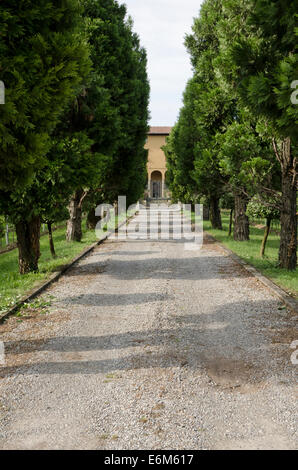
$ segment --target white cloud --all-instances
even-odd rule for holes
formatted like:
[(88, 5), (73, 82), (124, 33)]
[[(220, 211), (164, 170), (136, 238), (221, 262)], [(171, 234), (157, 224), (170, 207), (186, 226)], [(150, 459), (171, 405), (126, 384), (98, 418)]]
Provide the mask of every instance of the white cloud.
[(189, 56), (184, 45), (184, 38), (186, 34), (190, 33), (193, 22), (193, 18), (198, 16), (202, 0), (124, 0), (129, 14), (134, 19), (134, 30), (139, 34), (142, 45), (146, 48), (148, 56), (148, 71), (151, 89), (151, 100), (150, 104), (151, 116), (151, 125), (162, 125), (166, 126), (173, 125), (177, 118), (181, 105), (182, 95), (187, 81), (192, 75)]

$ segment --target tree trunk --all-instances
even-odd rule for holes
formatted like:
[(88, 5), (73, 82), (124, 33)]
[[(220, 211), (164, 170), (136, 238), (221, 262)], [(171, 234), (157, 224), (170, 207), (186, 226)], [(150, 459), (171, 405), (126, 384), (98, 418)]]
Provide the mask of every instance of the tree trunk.
[(297, 218), (296, 211), (297, 213), (296, 190), (295, 185), (293, 185), (293, 176), (289, 172), (282, 175), (282, 197), (281, 228), (279, 258), (279, 263), (280, 267), (295, 271), (297, 263)]
[(249, 240), (249, 219), (246, 214), (246, 210), (248, 201), (247, 197), (241, 194), (235, 194), (235, 211), (234, 234), (234, 240), (239, 241), (245, 241)]
[(95, 230), (96, 228), (97, 223), (101, 220), (101, 217), (97, 217), (95, 214), (95, 209), (91, 209), (88, 213), (87, 218), (87, 228), (90, 230)]
[(291, 141), (290, 137), (286, 137), (282, 143), (280, 151), (274, 138), (273, 141), (273, 146), (276, 157), (281, 166), (282, 174), (282, 199), (281, 216), (280, 220), (281, 224), (280, 246), (279, 255), (279, 266), (291, 270), (295, 270), (297, 265), (297, 201), (296, 197), (297, 181), (296, 163), (297, 159), (291, 150)]
[(83, 190), (77, 190), (71, 199), (69, 206), (69, 213), (70, 217), (67, 223), (67, 228), (66, 239), (68, 242), (75, 241), (80, 242), (82, 238), (82, 226), (81, 228), (82, 220), (82, 208), (80, 203), (83, 195)]
[(217, 197), (211, 197), (210, 202), (210, 219), (212, 228), (222, 230), (222, 225), (220, 208), (219, 207), (219, 198)]
[(54, 244), (52, 230), (52, 223), (48, 222), (47, 224), (49, 236), (49, 241), (51, 254), (53, 258), (54, 258), (58, 257), (56, 256)]
[(41, 224), (40, 217), (36, 216), (29, 221), (25, 220), (19, 221), (16, 225), (17, 242), (18, 246), (19, 256), (19, 270), (20, 274), (25, 274), (38, 271), (38, 262), (40, 255), (40, 230)]
[(267, 218), (266, 221), (266, 226), (264, 234), (264, 237), (262, 242), (260, 254), (263, 258), (265, 254), (265, 250), (267, 241), (270, 231), (271, 223), (272, 219), (271, 218)]
[(6, 224), (5, 233), (5, 243), (7, 247), (9, 244), (9, 226), (10, 225)]
[(209, 221), (210, 215), (210, 210), (208, 205), (204, 204), (203, 209), (203, 220), (205, 221)]
[(232, 233), (233, 219), (234, 209), (231, 209), (230, 214), (229, 229), (229, 231), (228, 236), (230, 237)]

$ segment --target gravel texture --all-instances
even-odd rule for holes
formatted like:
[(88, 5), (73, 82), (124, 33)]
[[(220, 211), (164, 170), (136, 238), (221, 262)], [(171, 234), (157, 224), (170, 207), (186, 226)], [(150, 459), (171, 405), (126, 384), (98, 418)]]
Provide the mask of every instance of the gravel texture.
[(48, 314), (35, 313), (20, 319), (13, 317), (0, 327), (1, 340), (5, 343), (6, 365), (0, 368), (0, 449), (259, 449), (297, 449), (297, 367), (291, 363), (291, 342), (298, 339), (297, 317), (282, 307), (281, 302), (257, 280), (223, 252), (219, 246), (207, 239), (202, 250), (186, 251), (181, 241), (126, 241), (109, 240), (69, 271), (41, 297), (53, 299)]

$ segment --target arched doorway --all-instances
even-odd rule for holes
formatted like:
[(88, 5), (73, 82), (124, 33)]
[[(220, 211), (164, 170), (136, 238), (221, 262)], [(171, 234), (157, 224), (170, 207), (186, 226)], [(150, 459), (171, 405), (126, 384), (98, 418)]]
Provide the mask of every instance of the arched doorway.
[(162, 173), (159, 171), (153, 171), (151, 175), (151, 180), (150, 197), (156, 199), (158, 199), (162, 197)]

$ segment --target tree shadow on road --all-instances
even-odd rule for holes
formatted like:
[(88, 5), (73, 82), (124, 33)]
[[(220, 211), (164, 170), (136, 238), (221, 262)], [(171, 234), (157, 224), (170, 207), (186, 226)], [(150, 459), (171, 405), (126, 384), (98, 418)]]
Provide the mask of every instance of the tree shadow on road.
[[(58, 374), (73, 375), (104, 374), (117, 371), (131, 371), (140, 369), (173, 368), (183, 369), (201, 373), (205, 372), (217, 383), (233, 387), (238, 384), (261, 383), (271, 375), (288, 383), (295, 381), (295, 374), (290, 359), (291, 353), (290, 344), (277, 342), (283, 340), (283, 332), (287, 331), (289, 342), (297, 333), (293, 318), (285, 316), (285, 313), (278, 310), (279, 302), (274, 300), (226, 303), (221, 307), (214, 308), (213, 312), (206, 314), (198, 308), (198, 314), (174, 315), (169, 316), (171, 327), (140, 331), (129, 331), (117, 334), (97, 336), (65, 336), (50, 338), (46, 340), (9, 341), (4, 344), (8, 355), (19, 355), (43, 351), (43, 362), (32, 362), (18, 366), (4, 367), (0, 368), (0, 377), (16, 375), (47, 375)], [(123, 351), (115, 357), (107, 357), (107, 350), (109, 356), (115, 351)], [(57, 360), (53, 360), (53, 354), (57, 353)], [(103, 358), (99, 357), (102, 350)]]
[(162, 294), (146, 292), (144, 293), (122, 294), (82, 294), (77, 296), (69, 297), (63, 299), (63, 303), (67, 304), (71, 304), (87, 306), (103, 307), (108, 306), (120, 306), (141, 304), (148, 303), (164, 301), (171, 298), (165, 293)]
[(165, 257), (145, 259), (140, 260), (136, 259), (132, 260), (125, 260), (117, 258), (111, 258), (105, 266), (101, 266), (101, 263), (87, 263), (81, 266), (76, 267), (67, 272), (68, 277), (85, 275), (89, 275), (93, 273), (106, 271), (107, 275), (122, 280), (159, 279), (201, 280), (212, 279), (222, 279), (226, 277), (233, 278), (249, 278), (254, 279), (253, 275), (231, 259), (224, 256), (198, 256), (195, 260), (193, 255), (188, 258), (175, 258)]

